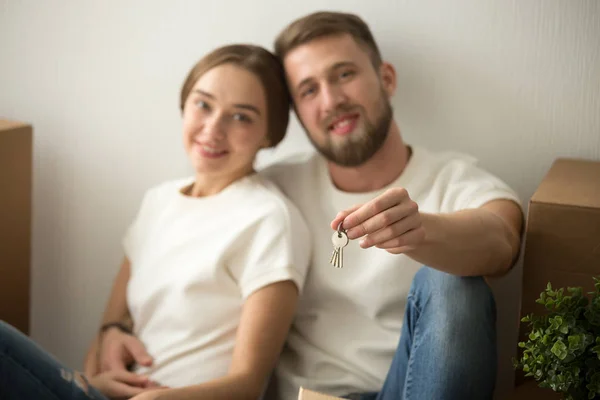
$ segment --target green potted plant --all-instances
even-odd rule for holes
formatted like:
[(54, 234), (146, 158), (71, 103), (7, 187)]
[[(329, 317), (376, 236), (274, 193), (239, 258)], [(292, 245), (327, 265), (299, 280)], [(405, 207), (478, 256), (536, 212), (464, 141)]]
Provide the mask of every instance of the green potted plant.
[(548, 388), (563, 395), (564, 400), (600, 399), (600, 279), (594, 278), (595, 290), (585, 295), (581, 287), (562, 289), (554, 290), (550, 282), (535, 302), (544, 306), (548, 312), (540, 315), (530, 314), (521, 320), (529, 325), (528, 340), (518, 343), (521, 349), (519, 359), (514, 361), (515, 368), (525, 371), (525, 376), (533, 377), (541, 388)]

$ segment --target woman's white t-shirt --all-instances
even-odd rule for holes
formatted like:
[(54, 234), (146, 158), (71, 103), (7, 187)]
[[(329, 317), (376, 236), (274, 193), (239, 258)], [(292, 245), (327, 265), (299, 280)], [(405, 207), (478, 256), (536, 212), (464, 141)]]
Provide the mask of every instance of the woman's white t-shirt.
[(227, 374), (235, 344), (235, 336), (245, 299), (260, 288), (278, 281), (291, 280), (302, 290), (311, 254), (311, 246), (307, 228), (298, 210), (273, 184), (258, 174), (253, 174), (232, 184), (216, 195), (199, 198), (184, 195), (180, 190), (194, 181), (187, 179), (167, 182), (149, 190), (145, 195), (141, 207), (124, 240), (125, 253), (131, 263), (131, 275), (127, 290), (127, 302), (134, 324), (134, 333), (143, 342), (154, 361), (151, 368), (138, 368), (138, 372), (147, 374), (154, 380), (171, 388), (201, 383)]

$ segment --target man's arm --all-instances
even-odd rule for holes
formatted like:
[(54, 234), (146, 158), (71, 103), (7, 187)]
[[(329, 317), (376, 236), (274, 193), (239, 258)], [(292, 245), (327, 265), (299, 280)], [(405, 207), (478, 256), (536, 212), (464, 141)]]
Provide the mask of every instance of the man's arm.
[(420, 213), (417, 205), (403, 188), (394, 188), (366, 204), (353, 207), (338, 214), (331, 225), (334, 230), (341, 221), (350, 239), (363, 238), (360, 244), (362, 248), (376, 247), (384, 249), (393, 254), (404, 254), (428, 266), (460, 276), (495, 276), (502, 275), (509, 271), (518, 254), (520, 245), (523, 217), (520, 207), (511, 200), (493, 200), (477, 209), (471, 209), (445, 214), (430, 214)]
[[(520, 237), (522, 218), (520, 209), (514, 202), (507, 200), (497, 200), (488, 203), (478, 209), (470, 209), (447, 214), (421, 214), (425, 235), (424, 241), (413, 250), (409, 250), (404, 253), (419, 262), (445, 272), (461, 276), (501, 276), (508, 272), (517, 258), (520, 246)], [(393, 248), (389, 251), (399, 250)]]

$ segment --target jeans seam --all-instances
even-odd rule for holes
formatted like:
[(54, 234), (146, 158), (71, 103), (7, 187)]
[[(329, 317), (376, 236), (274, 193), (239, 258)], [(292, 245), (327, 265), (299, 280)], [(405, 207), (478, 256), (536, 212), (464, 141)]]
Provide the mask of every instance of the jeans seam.
[(43, 382), (28, 368), (11, 357), (6, 354), (0, 354), (0, 358), (1, 357), (12, 363), (19, 368), (20, 368), (33, 380), (46, 390), (48, 394), (57, 400), (62, 400)]
[[(410, 293), (406, 301), (410, 302), (417, 315), (416, 320), (414, 323), (415, 328), (413, 334), (412, 346), (411, 346), (409, 359), (407, 364), (407, 368), (403, 393), (401, 394), (402, 399), (406, 400), (410, 397), (408, 395), (411, 384), (411, 378), (412, 366), (414, 362), (414, 357), (415, 351), (418, 346), (417, 339), (420, 337), (419, 332), (419, 319), (421, 312), (414, 299)], [(406, 321), (403, 322), (406, 323)]]

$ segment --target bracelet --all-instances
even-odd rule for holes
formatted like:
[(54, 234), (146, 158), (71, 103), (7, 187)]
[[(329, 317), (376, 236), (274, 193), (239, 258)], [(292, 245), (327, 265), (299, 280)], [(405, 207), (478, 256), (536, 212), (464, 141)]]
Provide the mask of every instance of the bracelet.
[(127, 326), (124, 323), (120, 322), (110, 322), (103, 324), (100, 328), (100, 332), (102, 333), (108, 330), (109, 329), (114, 327), (127, 334), (132, 335), (133, 335), (133, 331)]

